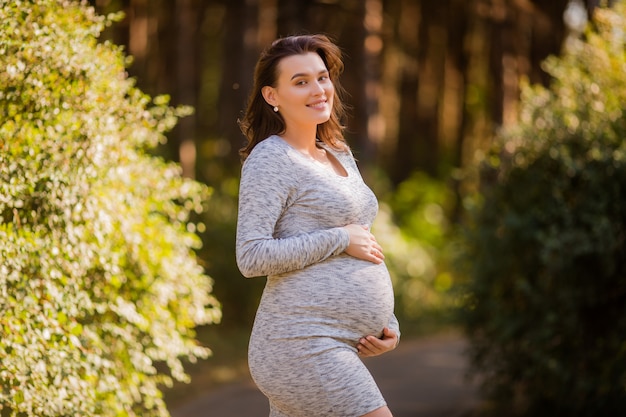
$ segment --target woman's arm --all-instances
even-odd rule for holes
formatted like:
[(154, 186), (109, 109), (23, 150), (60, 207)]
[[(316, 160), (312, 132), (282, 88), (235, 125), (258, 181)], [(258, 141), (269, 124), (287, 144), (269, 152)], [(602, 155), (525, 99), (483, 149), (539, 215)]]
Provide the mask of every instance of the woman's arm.
[(281, 149), (262, 142), (248, 158), (243, 166), (239, 194), (239, 207), (237, 229), (236, 256), (238, 267), (244, 276), (249, 277), (272, 275), (300, 269), (342, 252), (347, 248), (350, 242), (350, 236), (347, 230), (340, 227), (306, 233), (286, 238), (274, 238), (275, 226), (282, 213), (297, 196), (298, 188), (298, 176), (288, 155)]

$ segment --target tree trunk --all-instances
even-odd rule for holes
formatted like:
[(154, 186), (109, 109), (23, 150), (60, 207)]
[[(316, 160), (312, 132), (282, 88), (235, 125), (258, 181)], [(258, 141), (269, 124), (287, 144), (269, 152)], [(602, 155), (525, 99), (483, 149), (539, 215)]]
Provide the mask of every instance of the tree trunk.
[(364, 23), (367, 1), (361, 1), (349, 10), (350, 18), (346, 22), (345, 30), (341, 31), (341, 37), (337, 40), (343, 51), (350, 51), (344, 55), (345, 70), (341, 80), (344, 87), (348, 94), (345, 100), (350, 108), (348, 119), (343, 122), (347, 127), (346, 136), (351, 145), (355, 148), (355, 155), (359, 161), (363, 162), (363, 168), (373, 159), (373, 151), (370, 147), (367, 132), (368, 113), (366, 85), (368, 81), (367, 77), (366, 60), (364, 45), (366, 34)]
[(252, 87), (254, 66), (260, 52), (260, 48), (257, 42), (258, 26), (258, 0), (228, 0), (226, 7), (221, 44), (222, 48), (221, 59), (221, 78), (219, 96), (218, 120), (219, 132), (225, 142), (216, 146), (226, 148), (223, 152), (232, 165), (239, 161), (238, 150), (245, 144), (245, 139), (240, 130), (237, 121), (245, 108), (247, 97)]
[(398, 11), (398, 25), (395, 30), (399, 52), (397, 65), (401, 68), (399, 76), (399, 112), (397, 116), (398, 124), (397, 140), (393, 159), (389, 168), (390, 176), (393, 184), (396, 185), (406, 178), (415, 167), (413, 161), (418, 148), (416, 141), (416, 123), (418, 108), (417, 98), (419, 66), (417, 58), (420, 51), (420, 34), (424, 33), (420, 29), (423, 23), (418, 2), (409, 0), (403, 0)]
[[(445, 108), (442, 114), (443, 122), (447, 124), (449, 133), (444, 135), (450, 142), (447, 148), (450, 155), (450, 166), (458, 172), (464, 167), (466, 138), (470, 134), (467, 130), (467, 121), (469, 116), (466, 104), (466, 100), (468, 77), (468, 63), (469, 59), (466, 48), (466, 39), (470, 36), (469, 29), (469, 22), (472, 18), (471, 7), (467, 6), (465, 0), (452, 0), (448, 18), (448, 35), (445, 88), (446, 92), (445, 96), (450, 98), (444, 101)], [(453, 222), (459, 222), (463, 211), (462, 200), (463, 191), (461, 190), (462, 182), (460, 175), (452, 175), (452, 191), (456, 197), (450, 215)]]
[[(177, 103), (196, 107), (197, 101), (197, 62), (196, 62), (198, 22), (196, 17), (197, 7), (192, 0), (176, 0), (177, 46), (176, 51), (176, 68), (177, 72), (176, 83)], [(176, 131), (179, 144), (179, 160), (185, 177), (195, 178), (196, 158), (196, 113), (179, 120)]]
[(414, 168), (424, 171), (434, 177), (438, 175), (440, 156), (440, 147), (439, 143), (440, 135), (440, 102), (443, 91), (443, 77), (445, 73), (447, 33), (446, 28), (446, 13), (449, 6), (449, 0), (436, 1), (421, 1), (421, 15), (429, 18), (420, 25), (420, 39), (422, 40), (418, 57), (418, 89), (417, 114), (415, 126), (415, 132), (416, 147), (414, 157)]

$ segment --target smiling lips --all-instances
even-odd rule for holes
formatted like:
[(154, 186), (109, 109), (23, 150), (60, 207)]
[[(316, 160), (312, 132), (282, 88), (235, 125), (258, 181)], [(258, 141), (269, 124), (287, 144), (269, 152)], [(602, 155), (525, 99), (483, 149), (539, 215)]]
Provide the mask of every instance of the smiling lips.
[(327, 101), (328, 100), (321, 100), (307, 105), (307, 107), (309, 107), (315, 109), (324, 109), (326, 105)]

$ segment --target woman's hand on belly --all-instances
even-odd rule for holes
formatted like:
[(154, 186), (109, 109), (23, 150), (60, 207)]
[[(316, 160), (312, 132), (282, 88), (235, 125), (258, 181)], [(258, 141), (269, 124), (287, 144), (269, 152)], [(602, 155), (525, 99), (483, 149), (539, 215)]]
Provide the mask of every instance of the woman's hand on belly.
[(379, 245), (374, 236), (369, 230), (367, 226), (362, 225), (351, 224), (343, 227), (348, 232), (350, 239), (349, 246), (345, 249), (345, 253), (357, 258), (379, 264), (383, 262), (384, 258), (382, 247)]
[(386, 327), (383, 330), (383, 334), (381, 338), (371, 335), (361, 338), (357, 346), (358, 352), (361, 357), (370, 357), (377, 356), (392, 350), (397, 346), (398, 338), (397, 334), (392, 330)]

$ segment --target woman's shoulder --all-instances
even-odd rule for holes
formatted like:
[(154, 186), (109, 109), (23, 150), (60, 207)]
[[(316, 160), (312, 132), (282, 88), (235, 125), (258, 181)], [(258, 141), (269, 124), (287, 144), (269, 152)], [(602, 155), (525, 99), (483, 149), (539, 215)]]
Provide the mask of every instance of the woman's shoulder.
[(246, 160), (253, 158), (265, 158), (272, 155), (279, 157), (288, 157), (288, 148), (284, 146), (283, 142), (277, 135), (272, 135), (261, 141), (253, 148)]
[(270, 135), (265, 139), (259, 142), (253, 150), (253, 151), (257, 149), (257, 148), (262, 149), (283, 149), (283, 142), (284, 142), (279, 136), (275, 135)]
[(266, 171), (276, 171), (284, 174), (293, 170), (292, 167), (294, 166), (289, 146), (277, 136), (272, 135), (258, 143), (252, 150), (245, 160), (243, 165), (244, 169), (250, 169)]

